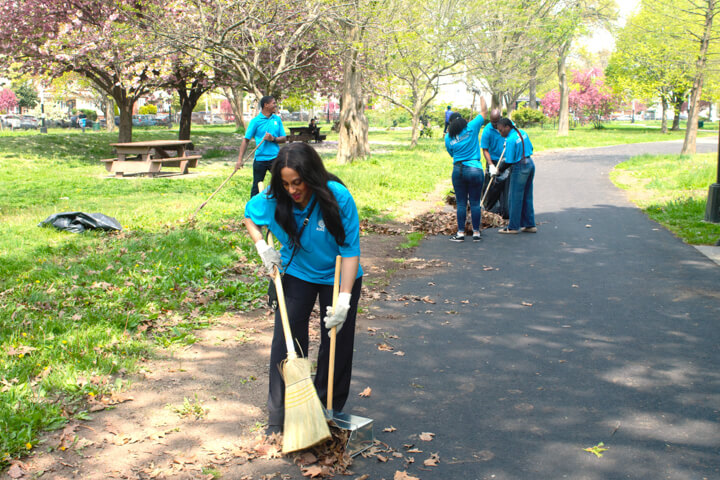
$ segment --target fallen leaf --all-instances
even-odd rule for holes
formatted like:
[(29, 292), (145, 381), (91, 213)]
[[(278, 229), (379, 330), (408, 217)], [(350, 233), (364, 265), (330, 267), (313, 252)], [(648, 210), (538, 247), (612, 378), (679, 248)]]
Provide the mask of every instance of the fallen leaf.
[(25, 474), (26, 473), (21, 466), (17, 463), (15, 463), (8, 469), (7, 473), (10, 478), (17, 479), (18, 479), (22, 478)]
[(394, 349), (392, 346), (385, 343), (380, 343), (382, 344), (378, 344), (378, 350), (383, 351), (393, 351)]
[(393, 355), (400, 356), (405, 356), (405, 353), (402, 351), (396, 351), (398, 352), (394, 352)]
[(422, 432), (420, 436), (419, 435), (420, 440), (425, 441), (432, 441), (435, 434), (430, 432)]
[(533, 304), (528, 302), (527, 302), (524, 301), (520, 303), (524, 306), (533, 306)]
[(391, 426), (384, 429), (383, 428), (383, 432), (389, 432), (387, 433), (393, 432), (397, 430), (394, 426)]
[(305, 468), (303, 468), (302, 471), (303, 475), (308, 477), (313, 478), (320, 476), (323, 474), (323, 468), (319, 466), (315, 465)]
[(603, 442), (599, 442), (596, 446), (585, 448), (583, 450), (594, 454), (595, 456), (599, 458), (603, 456), (603, 452), (604, 452), (610, 449), (609, 448), (605, 448)]
[(440, 460), (439, 453), (431, 453), (430, 457), (423, 462), (424, 466), (437, 466)]
[(407, 473), (407, 472), (403, 471), (396, 471), (393, 480), (421, 480), (417, 477), (412, 476)]
[(359, 396), (364, 397), (370, 397), (372, 392), (372, 391), (370, 387), (366, 387), (363, 391), (359, 393)]
[(424, 296), (426, 297), (422, 297), (421, 300), (426, 303), (434, 304), (437, 303), (428, 296)]
[(369, 478), (369, 474), (365, 474), (361, 476), (353, 480), (368, 480)]
[(378, 454), (376, 457), (378, 460), (379, 461), (384, 463), (388, 461), (388, 458), (386, 456)]

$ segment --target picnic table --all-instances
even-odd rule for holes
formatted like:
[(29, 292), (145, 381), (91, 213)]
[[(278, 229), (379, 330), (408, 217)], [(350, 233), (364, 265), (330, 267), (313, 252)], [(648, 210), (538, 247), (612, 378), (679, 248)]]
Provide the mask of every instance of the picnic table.
[[(309, 142), (311, 140), (315, 140), (315, 138), (310, 127), (304, 126), (306, 127), (290, 127), (290, 135), (287, 136), (288, 143), (295, 141)], [(326, 135), (320, 135), (319, 133), (317, 142), (321, 142), (326, 139)], [(320, 130), (318, 127), (318, 133)]]
[(163, 166), (168, 167), (180, 167), (180, 174), (187, 174), (189, 168), (195, 168), (201, 155), (187, 155), (186, 148), (191, 142), (190, 140), (154, 140), (148, 141), (109, 144), (116, 149), (117, 158), (103, 159), (106, 169), (117, 177), (121, 177), (127, 174), (144, 174), (150, 176), (156, 176)]

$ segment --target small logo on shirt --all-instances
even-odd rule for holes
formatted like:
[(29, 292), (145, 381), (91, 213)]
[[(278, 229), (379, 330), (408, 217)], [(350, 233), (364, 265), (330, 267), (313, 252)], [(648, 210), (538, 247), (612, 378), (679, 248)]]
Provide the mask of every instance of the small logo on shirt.
[(316, 231), (324, 232), (325, 230), (325, 224), (323, 219), (319, 220), (316, 229)]

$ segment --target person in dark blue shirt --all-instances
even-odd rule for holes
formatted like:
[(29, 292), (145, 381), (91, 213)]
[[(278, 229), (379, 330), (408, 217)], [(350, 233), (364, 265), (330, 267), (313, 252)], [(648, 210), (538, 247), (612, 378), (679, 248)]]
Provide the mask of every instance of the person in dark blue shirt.
[(251, 139), (255, 139), (256, 146), (253, 165), (253, 183), (251, 189), (251, 197), (258, 193), (258, 183), (264, 180), (266, 172), (270, 170), (272, 162), (277, 156), (279, 149), (279, 144), (286, 143), (287, 137), (280, 116), (275, 114), (277, 106), (275, 99), (271, 96), (261, 97), (260, 104), (261, 112), (250, 121), (240, 148), (239, 155), (236, 165), (236, 170), (243, 167), (243, 157)]
[(498, 167), (492, 171), (491, 175), (499, 175), (508, 168), (513, 167), (510, 174), (509, 201), (509, 225), (498, 231), (502, 234), (516, 234), (520, 231), (532, 233), (537, 232), (534, 214), (533, 193), (533, 186), (535, 167), (532, 157), (533, 147), (527, 133), (517, 128), (509, 118), (502, 118), (498, 124), (498, 130), (505, 139), (505, 152), (504, 161), (500, 163)]
[(451, 115), (454, 113), (451, 109), (451, 106), (448, 105), (445, 114), (445, 121), (444, 134), (447, 133), (447, 132), (449, 125)]
[[(336, 411), (341, 411), (349, 395), (351, 379), (355, 324), (363, 272), (360, 266), (360, 242), (359, 215), (354, 201), (349, 191), (338, 178), (327, 171), (319, 155), (310, 145), (301, 142), (288, 144), (282, 148), (272, 166), (270, 187), (250, 199), (245, 206), (245, 224), (268, 273), (276, 266), (284, 271), (282, 282), (289, 321), (294, 338), (299, 346), (298, 356), (306, 356), (308, 351), (310, 317), (317, 299), (323, 319), (320, 323), (321, 332), (316, 374), (314, 382), (320, 401), (326, 405), (329, 359), (329, 329), (337, 326), (337, 346), (335, 362), (333, 405)], [(287, 355), (280, 312), (275, 313), (275, 327), (270, 356), (268, 408), (269, 412), (268, 426), (270, 431), (279, 431), (284, 421), (284, 385), (278, 365)], [(339, 294), (336, 309), (332, 310), (335, 261), (337, 255), (342, 256)], [(267, 244), (262, 235), (261, 226), (266, 226), (282, 245), (279, 252)]]

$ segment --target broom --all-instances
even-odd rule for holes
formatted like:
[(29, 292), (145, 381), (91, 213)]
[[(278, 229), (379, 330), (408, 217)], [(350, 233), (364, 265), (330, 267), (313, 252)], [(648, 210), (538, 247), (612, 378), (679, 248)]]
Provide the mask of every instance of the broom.
[(286, 308), (280, 273), (276, 267), (274, 281), (276, 289), (287, 351), (287, 357), (282, 364), (282, 371), (285, 384), (285, 414), (282, 453), (288, 453), (307, 448), (331, 438), (330, 432), (321, 403), (310, 376), (311, 367), (310, 362), (307, 358), (299, 358), (294, 348), (293, 339)]
[[(232, 172), (222, 183), (210, 196), (207, 200), (200, 205), (189, 218), (187, 222), (192, 222), (199, 211), (204, 208), (207, 203), (215, 196), (234, 175), (238, 169), (234, 169)], [(264, 143), (264, 138), (254, 149), (248, 156), (252, 156), (257, 149)]]

